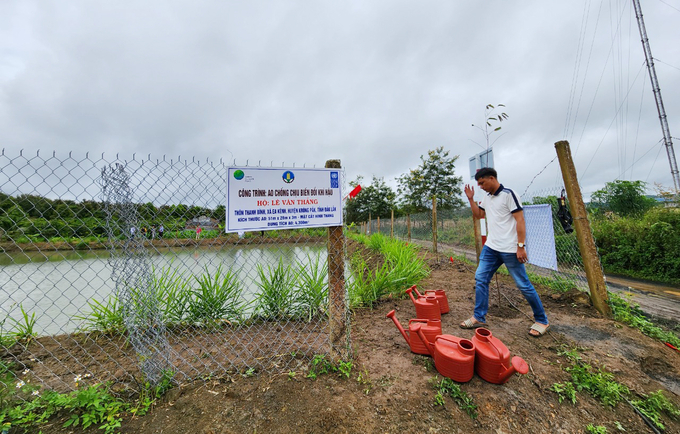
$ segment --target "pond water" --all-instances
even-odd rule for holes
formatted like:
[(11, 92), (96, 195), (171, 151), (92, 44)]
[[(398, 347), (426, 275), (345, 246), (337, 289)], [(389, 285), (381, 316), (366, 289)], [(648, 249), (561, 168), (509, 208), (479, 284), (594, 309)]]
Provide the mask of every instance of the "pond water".
[[(83, 320), (75, 317), (86, 315), (90, 310), (88, 302), (93, 300), (104, 302), (115, 292), (115, 285), (111, 278), (112, 266), (109, 251), (68, 251), (1, 253), (0, 258), (0, 324), (3, 333), (14, 328), (14, 320), (22, 321), (21, 306), (29, 315), (36, 314), (35, 332), (39, 335), (53, 335), (77, 331), (83, 324)], [(245, 289), (245, 294), (254, 294), (257, 288), (253, 280), (257, 275), (257, 265), (275, 266), (281, 259), (284, 265), (308, 264), (310, 259), (320, 255), (323, 261), (327, 257), (326, 244), (301, 245), (271, 244), (254, 246), (230, 246), (220, 249), (203, 248), (187, 249), (162, 249), (150, 251), (147, 263), (154, 269), (170, 268), (184, 274), (198, 276), (216, 271), (220, 265), (224, 271), (231, 270), (237, 274)]]

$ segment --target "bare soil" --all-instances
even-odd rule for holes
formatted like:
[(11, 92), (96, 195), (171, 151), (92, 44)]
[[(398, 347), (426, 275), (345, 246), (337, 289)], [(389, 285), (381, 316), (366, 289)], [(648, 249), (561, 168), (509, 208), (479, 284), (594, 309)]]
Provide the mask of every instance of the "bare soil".
[[(394, 308), (403, 325), (416, 315), (411, 299), (386, 299), (372, 309), (356, 309), (352, 315), (353, 370), (350, 379), (327, 373), (314, 380), (306, 378), (308, 366), (302, 365), (292, 374), (246, 376), (242, 374), (232, 374), (206, 381), (199, 381), (174, 388), (146, 416), (124, 419), (121, 433), (192, 433), (490, 433), (585, 433), (587, 424), (604, 425), (610, 433), (618, 432), (617, 422), (629, 433), (653, 432), (626, 402), (608, 408), (589, 395), (579, 392), (577, 403), (561, 402), (550, 388), (554, 383), (569, 381), (569, 376), (563, 369), (569, 362), (557, 353), (566, 346), (580, 348), (584, 359), (613, 373), (617, 381), (629, 387), (634, 395), (663, 390), (676, 406), (680, 406), (680, 353), (626, 326), (600, 316), (580, 293), (555, 294), (538, 287), (552, 325), (550, 332), (541, 338), (533, 338), (528, 333), (531, 310), (508, 276), (498, 276), (492, 285), (490, 310), (487, 320), (491, 331), (515, 354), (525, 359), (531, 368), (527, 375), (516, 375), (503, 385), (491, 384), (476, 376), (460, 386), (478, 405), (478, 418), (472, 419), (447, 396), (444, 406), (437, 405), (431, 381), (438, 376), (431, 358), (411, 353), (405, 340), (385, 314)], [(419, 285), (419, 289), (445, 289), (451, 312), (442, 317), (443, 332), (470, 339), (474, 333), (459, 328), (458, 323), (471, 315), (474, 299), (474, 270), (467, 264), (429, 255), (427, 259), (433, 273)], [(44, 434), (83, 431), (60, 428), (64, 419), (54, 421), (43, 429)], [(680, 422), (663, 418), (667, 433), (680, 433)]]

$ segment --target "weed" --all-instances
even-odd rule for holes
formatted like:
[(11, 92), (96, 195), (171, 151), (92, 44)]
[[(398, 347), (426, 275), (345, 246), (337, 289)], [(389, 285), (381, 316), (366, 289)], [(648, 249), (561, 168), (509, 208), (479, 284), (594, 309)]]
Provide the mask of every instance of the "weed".
[(332, 363), (326, 359), (324, 355), (315, 355), (311, 363), (311, 364), (307, 378), (316, 379), (318, 375), (325, 374), (333, 370)]
[(606, 427), (598, 425), (598, 426), (592, 425), (594, 424), (588, 424), (586, 428), (586, 432), (590, 434), (604, 434), (608, 433)]
[(609, 293), (609, 304), (612, 310), (615, 319), (634, 328), (639, 329), (643, 334), (663, 342), (667, 342), (677, 347), (680, 347), (680, 338), (675, 333), (665, 330), (651, 322), (644, 314), (638, 305), (634, 304), (630, 301), (630, 297), (626, 298), (621, 297), (617, 294)]
[(16, 320), (12, 319), (15, 323), (16, 330), (14, 334), (17, 340), (22, 340), (28, 342), (36, 335), (34, 328), (36, 323), (35, 312), (30, 315), (25, 311), (22, 304), (20, 304), (20, 309), (22, 316), (22, 320)]
[(560, 403), (564, 400), (567, 399), (573, 403), (571, 404), (575, 404), (577, 400), (576, 395), (576, 391), (572, 382), (566, 382), (564, 383), (555, 383), (551, 386), (550, 390), (554, 391), (558, 395), (558, 399)]
[(584, 348), (576, 347), (571, 348), (563, 344), (557, 352), (558, 356), (564, 356), (572, 362), (577, 362), (583, 360), (579, 352)]
[(365, 368), (364, 370), (359, 372), (357, 376), (357, 382), (362, 385), (367, 387), (364, 388), (364, 392), (367, 396), (369, 394), (373, 386), (370, 376), (367, 370)]
[(595, 371), (590, 365), (583, 363), (578, 363), (564, 369), (571, 374), (573, 384), (578, 391), (584, 390), (600, 401), (605, 405), (614, 407), (619, 402), (624, 399), (624, 396), (630, 394), (629, 390), (626, 386), (615, 381), (614, 375), (599, 368)]
[(88, 302), (91, 312), (83, 316), (75, 316), (76, 319), (85, 321), (85, 329), (92, 330), (100, 330), (105, 332), (122, 333), (125, 328), (122, 307), (117, 297), (113, 295), (107, 298), (106, 302), (102, 303), (94, 300)]
[(315, 355), (311, 363), (307, 376), (307, 378), (316, 379), (319, 375), (333, 372), (338, 374), (341, 377), (350, 378), (353, 367), (353, 363), (350, 361), (341, 361), (336, 365), (334, 364), (323, 355)]
[(440, 382), (438, 376), (431, 378), (431, 383), (435, 391), (437, 392), (435, 396), (435, 403), (438, 405), (445, 405), (444, 395), (450, 396), (464, 412), (473, 419), (476, 419), (478, 415), (477, 410), (477, 406), (469, 395), (465, 392), (461, 390), (460, 386), (448, 378), (443, 378)]
[(248, 368), (244, 374), (245, 377), (253, 377), (255, 374), (256, 373), (254, 368), (250, 367), (251, 368)]
[(350, 378), (351, 372), (353, 368), (353, 363), (350, 361), (344, 362), (340, 361), (337, 367), (338, 375), (342, 377), (343, 376), (346, 378)]
[(674, 406), (672, 402), (666, 398), (660, 390), (645, 396), (643, 394), (643, 399), (631, 401), (631, 404), (652, 421), (657, 428), (664, 430), (665, 428), (660, 419), (661, 414), (664, 413), (672, 419), (680, 419), (680, 409)]

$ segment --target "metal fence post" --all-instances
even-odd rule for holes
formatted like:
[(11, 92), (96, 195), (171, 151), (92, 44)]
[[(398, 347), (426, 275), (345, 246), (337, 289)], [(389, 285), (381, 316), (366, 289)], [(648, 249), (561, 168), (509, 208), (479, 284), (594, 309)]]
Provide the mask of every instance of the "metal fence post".
[(594, 306), (599, 312), (608, 317), (612, 315), (611, 309), (608, 304), (608, 294), (601, 265), (584, 204), (569, 146), (568, 141), (558, 141), (555, 145), (572, 214), (576, 230), (579, 247), (590, 290), (590, 297)]

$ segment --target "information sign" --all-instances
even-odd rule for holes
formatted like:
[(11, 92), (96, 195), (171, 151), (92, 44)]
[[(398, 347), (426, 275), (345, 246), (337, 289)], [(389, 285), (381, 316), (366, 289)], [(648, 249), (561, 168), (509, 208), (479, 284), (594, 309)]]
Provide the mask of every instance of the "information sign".
[(342, 226), (342, 198), (340, 182), (340, 169), (314, 169), (229, 167), (227, 177), (226, 232), (238, 232), (262, 230), (290, 229), (310, 227)]

